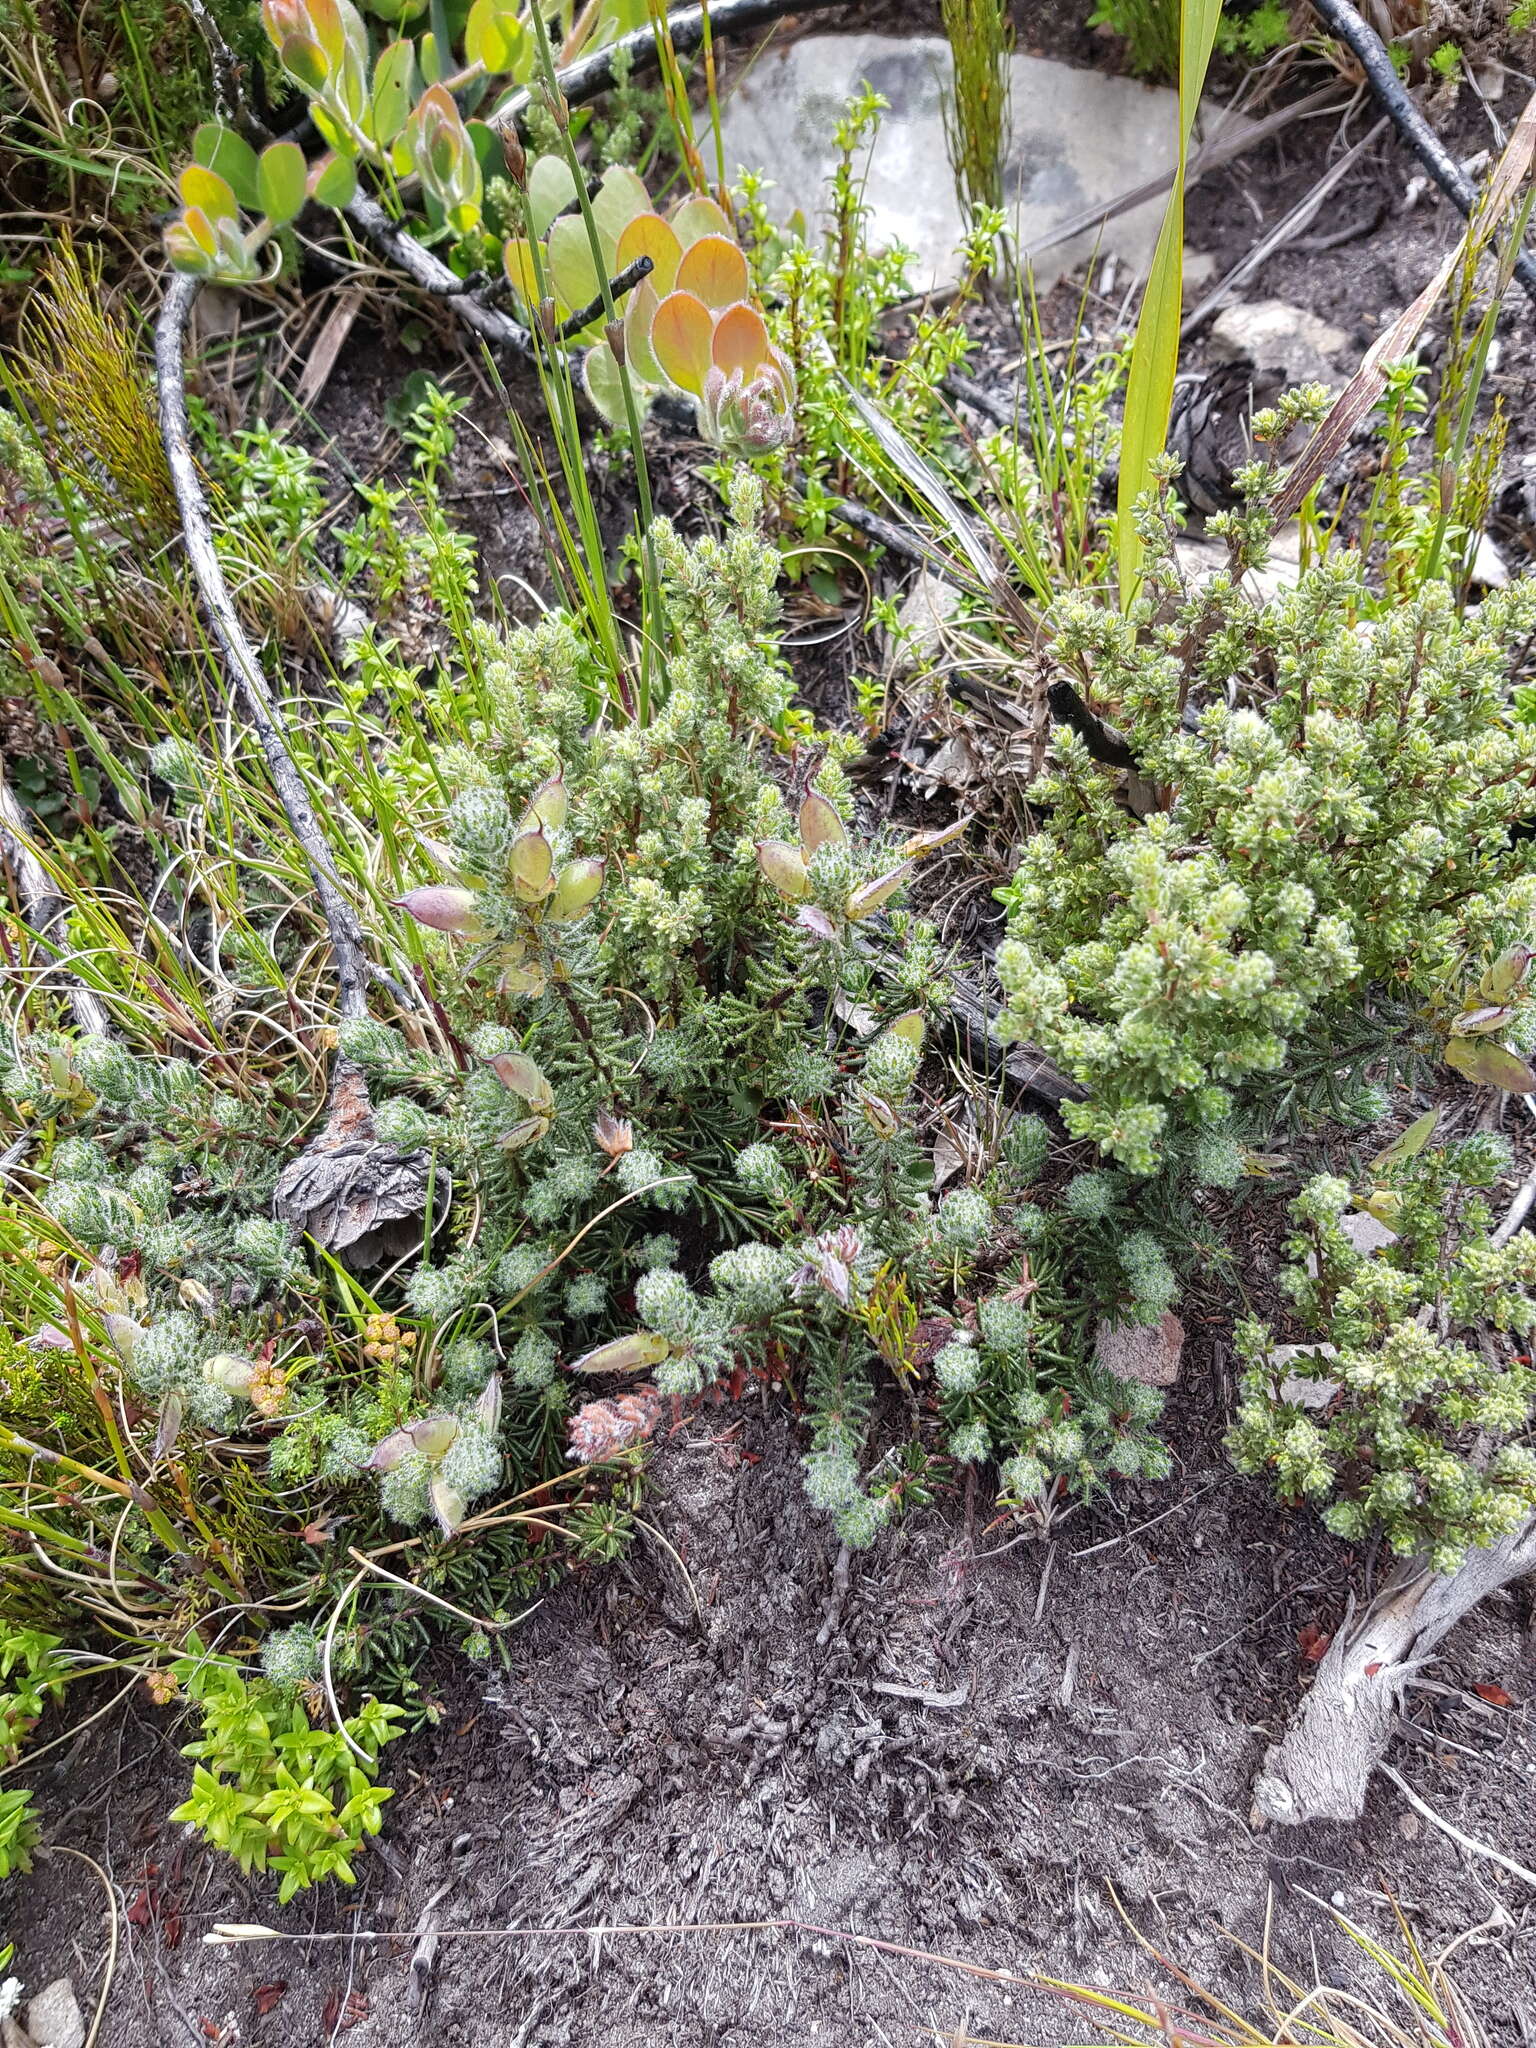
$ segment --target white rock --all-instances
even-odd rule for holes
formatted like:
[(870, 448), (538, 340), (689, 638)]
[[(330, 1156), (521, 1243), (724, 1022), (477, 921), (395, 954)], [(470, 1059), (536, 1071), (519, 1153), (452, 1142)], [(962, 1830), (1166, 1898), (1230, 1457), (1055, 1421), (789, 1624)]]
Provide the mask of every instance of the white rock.
[(71, 1980), (67, 1977), (55, 1980), (30, 2000), (27, 2012), (27, 2031), (38, 2048), (83, 2048), (86, 2030)]
[[(1248, 595), (1265, 602), (1300, 583), (1300, 522), (1290, 522), (1273, 536), (1269, 556), (1263, 567), (1250, 570), (1242, 580)], [(1226, 572), (1230, 554), (1226, 542), (1202, 535), (1184, 535), (1175, 541), (1175, 557), (1188, 582), (1196, 591), (1204, 588), (1215, 575)]]
[(920, 571), (903, 602), (897, 619), (903, 637), (892, 640), (887, 669), (894, 680), (933, 666), (941, 658), (949, 626), (963, 604), (963, 593), (953, 584), (924, 569)]
[[(798, 211), (813, 228), (826, 209), (836, 155), (832, 134), (847, 101), (866, 82), (888, 101), (862, 190), (876, 247), (902, 242), (916, 254), (911, 280), (919, 291), (953, 285), (961, 274), (957, 254), (963, 228), (946, 149), (943, 108), (952, 57), (946, 39), (831, 34), (807, 37), (764, 54), (752, 67), (723, 111), (725, 170), (732, 179), (743, 169), (763, 173), (776, 187), (765, 195), (770, 212), (782, 224)], [(1036, 57), (1016, 56), (1010, 61), (1011, 129), (1004, 177), (1023, 252), (1059, 225), (1171, 169), (1176, 158), (1177, 98), (1173, 92)], [(1033, 258), (1036, 283), (1043, 290), (1094, 250), (1123, 257), (1137, 276), (1147, 271), (1159, 229), (1165, 200), (1160, 196)]]
[(1510, 583), (1510, 571), (1497, 547), (1488, 534), (1483, 532), (1479, 537), (1470, 572), (1470, 580), (1473, 585), (1486, 589), (1502, 589)]
[(1250, 358), (1258, 371), (1272, 371), (1283, 376), (1288, 385), (1319, 382), (1337, 387), (1343, 380), (1333, 358), (1351, 345), (1343, 331), (1305, 310), (1276, 299), (1226, 307), (1212, 322), (1209, 339), (1213, 353), (1224, 359)]

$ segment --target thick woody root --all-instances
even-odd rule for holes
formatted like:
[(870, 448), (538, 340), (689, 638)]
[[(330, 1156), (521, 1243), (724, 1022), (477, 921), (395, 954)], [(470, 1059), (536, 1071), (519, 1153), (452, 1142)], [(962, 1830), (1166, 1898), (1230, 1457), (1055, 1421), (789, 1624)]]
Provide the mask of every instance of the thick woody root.
[(1317, 1674), (1281, 1742), (1269, 1750), (1254, 1792), (1256, 1817), (1294, 1825), (1320, 1819), (1351, 1820), (1362, 1814), (1370, 1778), (1387, 1748), (1405, 1689), (1453, 1626), (1490, 1594), (1536, 1569), (1536, 1515), (1496, 1545), (1473, 1552), (1454, 1574), (1440, 1575), (1411, 1560), (1398, 1568), (1362, 1614), (1351, 1610), (1318, 1667)]

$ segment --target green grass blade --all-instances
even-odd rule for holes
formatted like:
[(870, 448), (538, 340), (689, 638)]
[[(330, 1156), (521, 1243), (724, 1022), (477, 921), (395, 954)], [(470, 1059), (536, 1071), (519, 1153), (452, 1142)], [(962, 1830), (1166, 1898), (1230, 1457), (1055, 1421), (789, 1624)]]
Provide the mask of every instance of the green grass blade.
[(1181, 0), (1178, 158), (1174, 180), (1148, 278), (1130, 360), (1118, 486), (1118, 550), (1121, 605), (1126, 609), (1135, 593), (1143, 550), (1133, 517), (1136, 498), (1148, 487), (1150, 468), (1165, 446), (1179, 352), (1182, 287), (1185, 182), (1190, 139), (1221, 14), (1221, 0)]

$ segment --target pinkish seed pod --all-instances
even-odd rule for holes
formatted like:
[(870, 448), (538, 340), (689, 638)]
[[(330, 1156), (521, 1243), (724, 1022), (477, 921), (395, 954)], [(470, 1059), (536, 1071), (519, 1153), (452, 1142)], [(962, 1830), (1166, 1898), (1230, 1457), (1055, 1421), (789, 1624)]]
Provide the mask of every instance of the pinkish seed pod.
[(513, 841), (509, 861), (509, 871), (513, 891), (520, 901), (530, 904), (542, 901), (553, 889), (553, 856), (551, 847), (542, 830), (537, 827), (533, 830), (520, 832)]
[(477, 891), (444, 885), (430, 885), (412, 890), (392, 901), (393, 907), (403, 909), (419, 924), (428, 929), (460, 936), (476, 938), (487, 936), (487, 929), (480, 914), (480, 897)]
[(584, 1373), (625, 1372), (641, 1370), (661, 1363), (671, 1355), (672, 1348), (667, 1339), (654, 1332), (640, 1331), (597, 1347), (572, 1362), (570, 1370)]
[(809, 893), (809, 878), (804, 861), (798, 849), (778, 840), (766, 840), (758, 843), (756, 851), (757, 866), (764, 877), (782, 896), (791, 901), (799, 901)]
[(450, 1538), (456, 1534), (467, 1514), (467, 1502), (462, 1493), (437, 1478), (430, 1481), (429, 1496), (434, 1515), (445, 1538)]
[(530, 798), (519, 831), (527, 831), (541, 826), (546, 832), (557, 832), (565, 826), (569, 812), (569, 800), (562, 774), (556, 774), (537, 787)]
[(822, 844), (846, 844), (847, 836), (843, 822), (834, 805), (818, 791), (808, 791), (800, 807), (798, 821), (801, 849), (807, 862)]
[(474, 1412), (476, 1421), (492, 1433), (498, 1428), (502, 1402), (501, 1382), (498, 1375), (492, 1374), (476, 1402)]
[(494, 1056), (488, 1063), (502, 1085), (528, 1102), (532, 1107), (545, 1110), (553, 1107), (553, 1095), (549, 1082), (534, 1062), (525, 1055), (508, 1052)]
[(909, 860), (884, 875), (852, 892), (847, 901), (847, 914), (852, 921), (858, 922), (872, 915), (897, 893), (909, 876), (912, 864)]
[(566, 863), (559, 873), (548, 915), (556, 922), (575, 922), (588, 914), (601, 890), (604, 878), (605, 862), (599, 859), (583, 858)]

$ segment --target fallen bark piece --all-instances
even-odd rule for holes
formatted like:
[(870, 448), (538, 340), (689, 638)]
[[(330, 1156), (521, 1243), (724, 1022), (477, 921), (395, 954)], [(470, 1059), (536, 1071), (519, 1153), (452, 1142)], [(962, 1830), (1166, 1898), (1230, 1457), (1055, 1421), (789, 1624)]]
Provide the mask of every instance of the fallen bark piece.
[(343, 1063), (335, 1069), (329, 1117), (320, 1134), (283, 1169), (274, 1191), (274, 1212), (338, 1256), (351, 1271), (388, 1262), (422, 1246), (425, 1212), (430, 1184), (435, 1218), (441, 1220), (451, 1201), (451, 1180), (441, 1163), (433, 1177), (431, 1156), (425, 1149), (406, 1153), (380, 1142), (374, 1134), (370, 1101), (361, 1071)]
[(1101, 1320), (1096, 1337), (1095, 1355), (1097, 1364), (1122, 1379), (1158, 1388), (1172, 1386), (1179, 1378), (1185, 1334), (1184, 1326), (1176, 1314), (1169, 1309), (1156, 1325), (1115, 1324)]
[(1370, 1780), (1386, 1748), (1405, 1688), (1455, 1624), (1489, 1594), (1536, 1569), (1536, 1515), (1532, 1516), (1495, 1546), (1473, 1551), (1457, 1571), (1444, 1576), (1411, 1559), (1399, 1566), (1364, 1612), (1347, 1614), (1281, 1742), (1269, 1750), (1254, 1790), (1255, 1817), (1293, 1825), (1320, 1819), (1353, 1820), (1362, 1813)]

